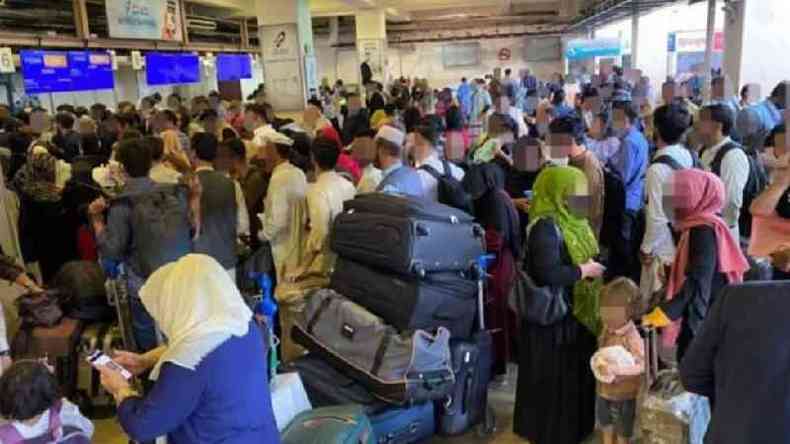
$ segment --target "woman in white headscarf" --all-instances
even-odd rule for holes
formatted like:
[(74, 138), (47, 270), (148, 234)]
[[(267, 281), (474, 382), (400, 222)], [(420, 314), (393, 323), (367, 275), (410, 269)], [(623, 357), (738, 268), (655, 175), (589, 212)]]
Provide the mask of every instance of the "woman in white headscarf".
[(141, 355), (121, 351), (115, 357), (115, 361), (137, 375), (151, 369), (150, 378), (156, 382), (145, 398), (135, 392), (119, 373), (106, 367), (101, 368), (102, 384), (114, 397), (118, 406), (118, 419), (125, 432), (135, 441), (149, 441), (167, 434), (169, 444), (216, 443), (280, 443), (271, 403), (264, 336), (231, 279), (219, 263), (209, 256), (192, 254), (162, 267), (151, 275), (140, 291), (142, 302), (169, 341), (167, 345)]

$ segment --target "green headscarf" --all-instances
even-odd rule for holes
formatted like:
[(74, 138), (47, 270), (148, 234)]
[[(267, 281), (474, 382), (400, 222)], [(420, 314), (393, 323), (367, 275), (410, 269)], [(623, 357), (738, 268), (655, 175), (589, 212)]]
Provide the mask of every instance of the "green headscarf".
[[(530, 226), (542, 218), (551, 218), (560, 229), (572, 261), (576, 265), (584, 264), (600, 253), (598, 243), (587, 219), (573, 214), (568, 207), (567, 198), (588, 181), (582, 171), (573, 167), (548, 167), (539, 174), (533, 188), (533, 200), (530, 205)], [(573, 290), (573, 312), (577, 319), (596, 335), (600, 332), (599, 298), (602, 285), (601, 278), (593, 280), (581, 280), (576, 283)]]

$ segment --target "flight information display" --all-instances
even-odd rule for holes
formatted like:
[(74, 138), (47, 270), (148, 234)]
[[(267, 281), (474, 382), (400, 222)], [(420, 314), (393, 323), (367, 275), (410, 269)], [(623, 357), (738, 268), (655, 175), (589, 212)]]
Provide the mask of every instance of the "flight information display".
[(112, 68), (112, 59), (110, 53), (106, 51), (67, 51), (21, 50), (20, 54), (24, 85), (27, 94), (33, 94), (57, 92), (68, 92), (110, 89), (114, 89), (114, 76)]
[(68, 54), (73, 87), (74, 91), (99, 90), (114, 89), (114, 76), (112, 68), (112, 59), (109, 52), (71, 51)]
[(200, 63), (199, 56), (191, 53), (164, 53), (152, 52), (145, 55), (146, 61), (146, 77), (148, 85), (169, 85), (195, 83), (200, 82)]
[(217, 75), (218, 81), (235, 81), (243, 79), (248, 79), (252, 78), (251, 58), (249, 54), (219, 54), (216, 59)]

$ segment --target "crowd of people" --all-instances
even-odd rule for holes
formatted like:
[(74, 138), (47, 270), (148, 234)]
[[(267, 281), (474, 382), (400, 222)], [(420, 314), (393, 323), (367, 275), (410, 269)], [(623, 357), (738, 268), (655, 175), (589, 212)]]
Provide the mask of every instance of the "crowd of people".
[[(711, 436), (751, 436), (764, 422), (728, 421), (739, 404), (761, 405), (730, 394), (731, 359), (715, 356), (716, 342), (730, 340), (707, 325), (711, 311), (724, 323), (723, 289), (767, 268), (760, 280), (784, 279), (790, 271), (790, 239), (773, 238), (773, 246), (756, 254), (750, 242), (769, 225), (790, 217), (790, 157), (783, 124), (788, 84), (780, 82), (765, 101), (754, 104), (719, 95), (706, 102), (669, 81), (656, 104), (648, 91), (649, 79), (628, 79), (619, 68), (580, 85), (572, 98), (560, 73), (543, 82), (528, 70), (476, 79), (436, 91), (423, 79), (396, 79), (390, 86), (371, 81), (363, 91), (325, 83), (297, 121), (277, 117), (262, 88), (245, 104), (221, 100), (218, 94), (186, 100), (177, 95), (144, 97), (138, 105), (122, 101), (113, 111), (100, 103), (88, 108), (60, 105), (52, 117), (43, 107), (15, 112), (0, 104), (1, 193), (10, 242), (5, 242), (0, 276), (38, 293), (67, 261), (107, 259), (126, 266), (136, 352), (120, 352), (115, 360), (136, 374), (150, 373), (157, 382), (142, 395), (114, 370), (102, 369), (102, 383), (117, 401), (119, 422), (132, 440), (147, 441), (167, 433), (174, 443), (271, 441), (276, 432), (268, 389), (264, 336), (235, 286), (239, 250), (270, 247), (278, 289), (307, 278), (328, 281), (336, 258), (329, 245), (332, 221), (355, 194), (375, 192), (411, 196), (457, 206), (449, 190), (464, 191), (470, 211), (484, 228), (486, 249), (493, 254), (485, 310), (495, 340), (494, 381), (504, 380), (510, 361), (519, 364), (513, 431), (534, 444), (580, 443), (599, 425), (607, 443), (629, 442), (634, 432), (634, 402), (646, 360), (635, 325), (662, 328), (665, 346), (674, 350), (686, 388), (712, 399)], [(4, 373), (0, 382), (0, 412), (26, 438), (45, 431), (51, 415), (60, 414), (70, 426), (92, 434), (92, 426), (57, 391), (43, 363), (10, 360), (3, 327), (0, 348)], [(544, 324), (518, 315), (507, 302), (522, 270), (536, 286), (553, 288), (567, 306), (567, 314)], [(598, 348), (618, 343), (636, 358), (631, 368), (598, 369), (612, 378), (598, 383), (589, 362)], [(755, 378), (781, 372), (784, 364), (762, 354), (747, 365)], [(287, 306), (280, 310), (284, 332), (294, 313)], [(284, 333), (281, 342), (286, 357), (294, 348)], [(756, 365), (781, 368), (758, 372)]]

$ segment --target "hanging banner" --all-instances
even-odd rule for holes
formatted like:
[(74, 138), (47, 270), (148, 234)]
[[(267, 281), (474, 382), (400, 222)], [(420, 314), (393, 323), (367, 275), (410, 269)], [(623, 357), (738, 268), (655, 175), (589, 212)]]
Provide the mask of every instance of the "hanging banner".
[(621, 42), (619, 38), (599, 38), (595, 39), (576, 39), (568, 41), (565, 55), (568, 60), (575, 60), (586, 59), (596, 57), (616, 57), (621, 55)]
[(145, 39), (150, 40), (183, 41), (182, 24), (183, 17), (177, 0), (106, 0), (106, 10), (110, 37), (115, 38)]

